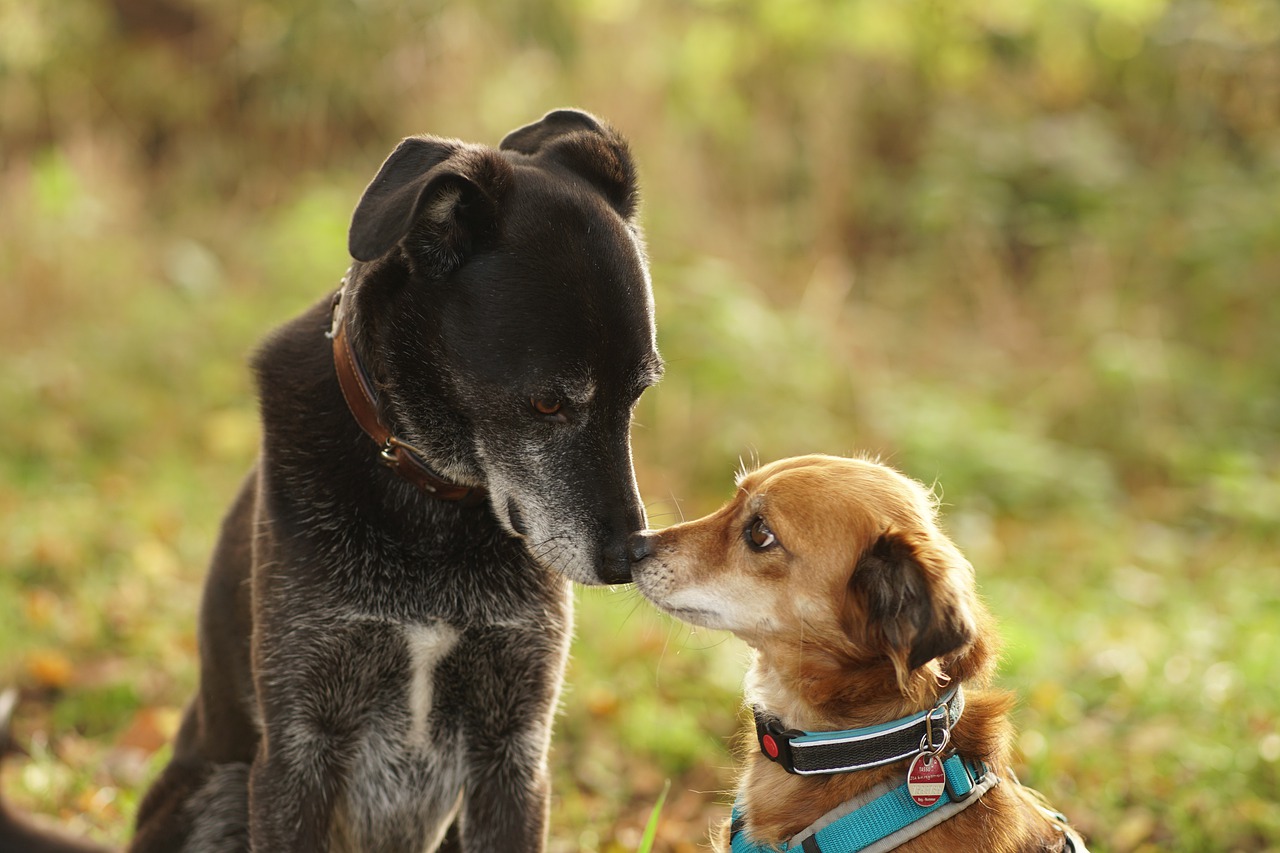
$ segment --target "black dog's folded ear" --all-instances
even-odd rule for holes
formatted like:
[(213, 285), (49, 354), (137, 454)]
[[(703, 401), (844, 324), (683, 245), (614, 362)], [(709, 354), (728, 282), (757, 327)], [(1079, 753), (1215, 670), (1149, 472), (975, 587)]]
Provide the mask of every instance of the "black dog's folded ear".
[(547, 113), (543, 118), (508, 133), (499, 145), (500, 149), (517, 151), (526, 154), (533, 155), (553, 141), (579, 131), (584, 131), (601, 136), (612, 135), (605, 125), (585, 111), (574, 109), (558, 109)]
[(588, 113), (573, 109), (560, 109), (548, 113), (540, 120), (511, 132), (500, 143), (501, 149), (533, 156), (545, 156), (586, 179), (599, 189), (618, 213), (626, 219), (631, 219), (636, 212), (638, 197), (636, 169), (627, 144), (620, 134)]
[(383, 257), (419, 225), (424, 231), (423, 245), (418, 248), (445, 267), (459, 263), (469, 249), (471, 240), (496, 219), (497, 206), (510, 176), (510, 166), (490, 149), (432, 137), (409, 137), (390, 154), (356, 206), (348, 235), (349, 252), (354, 259), (367, 262)]
[[(899, 684), (905, 687), (908, 674), (933, 660), (958, 652), (973, 643), (977, 631), (970, 602), (962, 599), (970, 595), (967, 563), (952, 565), (953, 560), (964, 561), (952, 547), (944, 553), (934, 553), (930, 542), (916, 541), (902, 532), (890, 530), (880, 536), (858, 561), (849, 582), (855, 600), (862, 605), (866, 638), (873, 645), (883, 644), (897, 671)], [(949, 572), (959, 572), (965, 577), (948, 577)]]

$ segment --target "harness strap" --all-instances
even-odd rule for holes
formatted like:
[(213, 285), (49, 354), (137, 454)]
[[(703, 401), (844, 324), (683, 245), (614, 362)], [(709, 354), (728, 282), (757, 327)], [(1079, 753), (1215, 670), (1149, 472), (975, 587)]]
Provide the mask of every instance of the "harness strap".
[(1082, 836), (1071, 826), (1066, 816), (1042, 805), (1037, 804), (1036, 808), (1063, 833), (1064, 839), (1063, 853), (1089, 853)]
[(885, 783), (831, 810), (780, 847), (759, 845), (745, 833), (741, 802), (735, 804), (731, 827), (731, 853), (781, 853), (798, 850), (804, 853), (885, 853), (952, 817), (979, 800), (982, 795), (999, 783), (999, 776), (980, 762), (969, 761), (955, 754), (944, 761), (946, 781), (943, 796), (933, 806), (921, 807), (912, 799), (905, 784)]

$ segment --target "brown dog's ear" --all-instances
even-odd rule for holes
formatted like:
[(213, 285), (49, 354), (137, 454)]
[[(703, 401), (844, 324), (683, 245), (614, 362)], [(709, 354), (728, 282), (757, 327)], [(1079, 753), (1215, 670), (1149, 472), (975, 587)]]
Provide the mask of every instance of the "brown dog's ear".
[(366, 190), (354, 211), (348, 237), (350, 255), (359, 262), (380, 259), (412, 232), (422, 238), (415, 242), (415, 259), (428, 261), (434, 273), (443, 273), (460, 263), (470, 250), (473, 240), (495, 224), (498, 204), (510, 179), (510, 166), (493, 150), (435, 137), (409, 137), (390, 154)]
[(934, 553), (927, 542), (916, 541), (901, 532), (891, 530), (881, 535), (858, 561), (849, 583), (855, 600), (861, 603), (864, 613), (866, 638), (873, 646), (882, 644), (895, 664), (900, 685), (905, 686), (908, 674), (937, 658), (947, 656), (964, 648), (974, 642), (976, 631), (969, 606), (959, 600), (955, 583), (946, 577), (946, 572), (963, 570), (947, 564), (949, 559), (961, 559), (957, 552)]
[(500, 142), (500, 148), (532, 156), (546, 157), (589, 181), (599, 190), (622, 217), (629, 220), (636, 212), (638, 197), (636, 170), (627, 143), (618, 133), (586, 112), (572, 109), (560, 109), (548, 113), (540, 120), (511, 132)]

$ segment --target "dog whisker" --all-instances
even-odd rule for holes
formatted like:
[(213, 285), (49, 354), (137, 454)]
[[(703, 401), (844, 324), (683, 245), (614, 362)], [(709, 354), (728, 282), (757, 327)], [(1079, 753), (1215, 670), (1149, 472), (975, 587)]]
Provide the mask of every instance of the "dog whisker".
[(647, 602), (633, 587), (622, 593), (630, 598), (630, 607), (626, 612), (622, 619), (620, 625), (625, 625), (639, 610)]
[(655, 523), (661, 523), (673, 519), (677, 521), (685, 521), (685, 512), (675, 511), (670, 512), (657, 512), (657, 515), (650, 511), (649, 518), (649, 525), (652, 529)]
[(675, 504), (681, 524), (687, 520), (683, 511), (683, 507), (678, 499), (673, 494), (669, 497)]

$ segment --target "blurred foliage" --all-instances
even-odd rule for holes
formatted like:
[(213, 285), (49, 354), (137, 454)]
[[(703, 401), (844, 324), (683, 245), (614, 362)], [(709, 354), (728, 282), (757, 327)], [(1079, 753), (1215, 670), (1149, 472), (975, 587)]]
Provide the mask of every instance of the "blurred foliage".
[[(1004, 679), (1021, 694), (1021, 773), (1078, 821), (1098, 851), (1280, 850), (1280, 691), (1274, 679), (1280, 584), (1280, 6), (1270, 0), (581, 0), (392, 3), (385, 0), (0, 0), (0, 277), (7, 283), (0, 323), (0, 682), (20, 682), (30, 699), (19, 722), (33, 760), (7, 769), (2, 784), (23, 805), (118, 841), (195, 680), (193, 614), (218, 517), (255, 452), (258, 426), (243, 357), (264, 332), (331, 288), (345, 267), (345, 221), (364, 183), (401, 135), (424, 132), (488, 141), (558, 105), (579, 104), (609, 119), (631, 139), (640, 164), (667, 379), (643, 399), (634, 440), (641, 483), (657, 525), (705, 511), (727, 495), (738, 460), (798, 453), (872, 451), (944, 491), (950, 526), (973, 560), (1009, 644)], [(671, 778), (654, 850), (695, 850), (724, 809), (744, 650), (734, 642), (669, 625), (629, 594), (583, 594), (576, 656), (555, 747), (554, 851), (634, 851), (665, 779)]]

